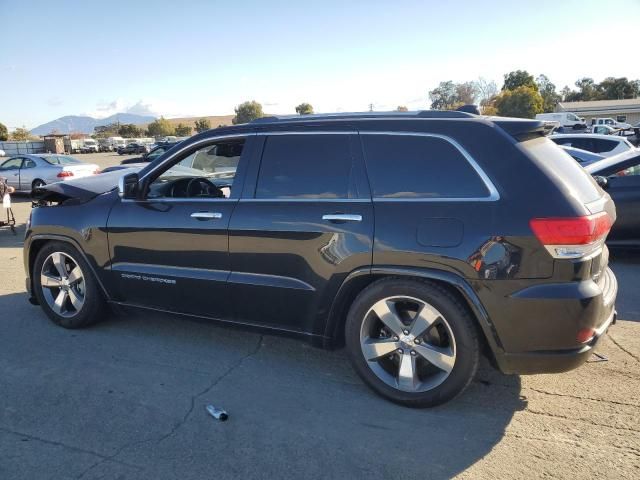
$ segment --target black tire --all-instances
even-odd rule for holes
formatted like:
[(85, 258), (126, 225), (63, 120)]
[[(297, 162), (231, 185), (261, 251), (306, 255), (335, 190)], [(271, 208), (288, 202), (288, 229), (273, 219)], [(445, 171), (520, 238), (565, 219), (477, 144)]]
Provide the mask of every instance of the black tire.
[[(34, 262), (32, 272), (34, 293), (39, 303), (49, 318), (56, 324), (62, 327), (70, 329), (82, 328), (100, 321), (104, 316), (107, 309), (103, 294), (89, 266), (82, 255), (72, 246), (68, 243), (55, 241), (47, 243), (38, 253)], [(42, 285), (41, 274), (45, 263), (50, 256), (59, 252), (72, 261), (67, 260), (67, 268), (73, 265), (73, 261), (79, 267), (82, 275), (82, 295), (83, 303), (80, 309), (76, 311), (68, 300), (69, 310), (75, 310), (75, 313), (67, 311), (65, 316), (53, 310), (49, 303), (50, 298)], [(60, 293), (60, 289), (46, 289), (56, 296)]]
[(32, 189), (46, 185), (46, 184), (43, 180), (39, 179), (35, 179), (32, 183)]
[[(431, 407), (447, 402), (463, 392), (473, 379), (477, 370), (480, 356), (480, 343), (476, 324), (467, 307), (454, 295), (446, 289), (429, 281), (410, 280), (394, 277), (389, 277), (374, 282), (359, 294), (351, 306), (345, 323), (345, 341), (351, 363), (358, 374), (372, 390), (395, 403), (418, 408)], [(409, 297), (420, 300), (436, 309), (441, 313), (454, 337), (455, 351), (455, 363), (443, 382), (429, 390), (412, 392), (401, 390), (386, 383), (374, 372), (365, 358), (361, 345), (361, 330), (370, 309), (379, 301), (392, 297)]]

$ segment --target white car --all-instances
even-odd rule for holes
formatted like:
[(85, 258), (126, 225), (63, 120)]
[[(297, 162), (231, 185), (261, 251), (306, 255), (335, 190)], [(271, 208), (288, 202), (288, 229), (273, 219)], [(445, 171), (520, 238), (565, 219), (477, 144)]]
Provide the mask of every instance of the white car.
[(95, 164), (88, 164), (67, 155), (43, 154), (20, 154), (0, 163), (0, 177), (6, 178), (7, 184), (18, 191), (29, 192), (33, 189), (47, 184), (89, 176), (99, 173), (99, 167)]
[(596, 153), (605, 157), (609, 157), (630, 150), (635, 150), (635, 147), (624, 137), (612, 135), (592, 134), (555, 134), (548, 137), (558, 145), (574, 147)]
[(607, 118), (597, 118), (592, 120), (592, 125), (607, 125), (613, 128), (618, 129), (627, 129), (631, 128), (631, 124), (624, 122), (620, 122), (609, 117)]

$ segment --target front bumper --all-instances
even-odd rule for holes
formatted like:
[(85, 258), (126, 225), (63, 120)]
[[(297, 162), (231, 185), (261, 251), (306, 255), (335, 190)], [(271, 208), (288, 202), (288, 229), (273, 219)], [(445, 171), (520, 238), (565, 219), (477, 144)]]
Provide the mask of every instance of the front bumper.
[[(543, 290), (544, 298), (527, 297), (527, 301), (524, 305), (528, 310), (527, 316), (529, 320), (542, 312), (542, 317), (534, 327), (520, 323), (521, 331), (517, 333), (520, 339), (528, 337), (530, 344), (539, 347), (520, 351), (510, 351), (506, 343), (503, 351), (495, 353), (496, 363), (501, 371), (508, 374), (523, 374), (556, 373), (568, 371), (577, 368), (588, 359), (602, 337), (616, 320), (615, 301), (618, 289), (617, 281), (612, 271), (607, 268), (601, 281), (588, 287), (578, 284), (565, 285), (557, 284), (556, 298), (551, 300), (546, 296), (551, 293), (551, 289)], [(575, 336), (579, 329), (585, 327), (592, 328), (596, 333), (586, 344), (576, 344)], [(549, 347), (540, 349), (541, 341), (533, 341), (538, 335), (540, 327), (548, 337)], [(535, 308), (538, 301), (540, 309)], [(565, 349), (563, 343), (569, 347)]]

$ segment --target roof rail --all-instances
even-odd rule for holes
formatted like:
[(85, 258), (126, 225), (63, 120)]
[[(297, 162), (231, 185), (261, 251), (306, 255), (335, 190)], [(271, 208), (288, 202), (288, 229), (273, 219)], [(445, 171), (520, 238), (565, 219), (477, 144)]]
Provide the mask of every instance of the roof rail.
[(271, 123), (297, 121), (310, 121), (319, 120), (373, 118), (441, 118), (472, 118), (476, 116), (468, 112), (456, 111), (427, 110), (420, 110), (422, 111), (404, 112), (393, 111), (387, 112), (359, 112), (337, 113), (310, 114), (304, 115), (281, 115), (262, 117), (251, 121), (252, 124), (259, 123)]

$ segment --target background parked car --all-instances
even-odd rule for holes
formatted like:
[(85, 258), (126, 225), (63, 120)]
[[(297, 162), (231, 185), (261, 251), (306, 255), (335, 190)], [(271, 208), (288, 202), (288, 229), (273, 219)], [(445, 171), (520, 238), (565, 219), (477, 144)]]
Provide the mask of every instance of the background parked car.
[(585, 120), (581, 118), (570, 112), (557, 112), (553, 113), (536, 114), (536, 120), (551, 121), (558, 122), (561, 127), (574, 129), (579, 130), (586, 129), (587, 127)]
[(98, 165), (86, 163), (72, 157), (63, 155), (41, 154), (37, 155), (29, 154), (23, 154), (12, 157), (0, 164), (0, 176), (7, 178), (7, 184), (13, 187), (18, 191), (30, 191), (36, 187), (51, 183), (89, 176), (99, 173)]
[(640, 150), (633, 150), (588, 165), (585, 169), (591, 174), (599, 177), (599, 184), (613, 199), (616, 206), (617, 218), (607, 239), (607, 243), (612, 246), (629, 246), (640, 247)]
[(85, 139), (81, 148), (80, 147), (80, 152), (83, 153), (98, 153), (100, 150), (100, 146), (97, 140), (91, 139)]
[(139, 143), (131, 143), (123, 147), (119, 147), (117, 151), (119, 155), (128, 154), (144, 153), (148, 153), (150, 149), (148, 145)]
[(177, 143), (175, 142), (170, 142), (157, 146), (148, 152), (144, 154), (140, 157), (135, 157), (130, 159), (126, 159), (121, 162), (122, 165), (137, 163), (150, 162), (154, 160), (171, 148)]
[(625, 122), (619, 122), (612, 118), (597, 118), (592, 120), (592, 125), (606, 125), (611, 127), (615, 129), (627, 129), (631, 128), (631, 125)]
[(580, 133), (576, 134), (553, 134), (548, 137), (557, 144), (574, 147), (584, 150), (599, 154), (605, 157), (609, 157), (629, 150), (634, 150), (635, 148), (626, 138), (617, 136), (593, 134), (585, 134)]

